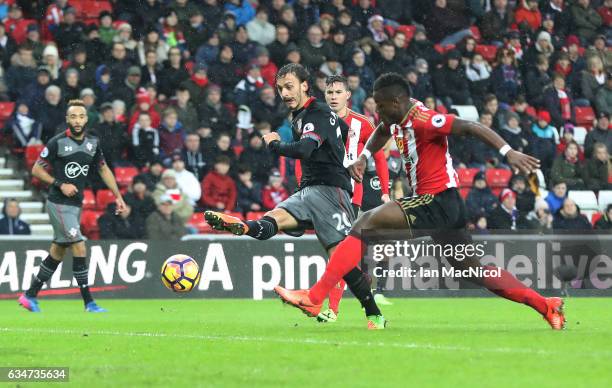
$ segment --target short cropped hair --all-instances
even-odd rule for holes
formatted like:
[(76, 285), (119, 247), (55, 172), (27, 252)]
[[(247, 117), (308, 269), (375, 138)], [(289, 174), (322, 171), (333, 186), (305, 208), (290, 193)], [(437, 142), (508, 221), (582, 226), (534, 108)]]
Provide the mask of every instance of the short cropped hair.
[(374, 92), (379, 91), (386, 89), (392, 90), (393, 94), (398, 97), (404, 95), (410, 98), (411, 94), (411, 89), (409, 84), (407, 80), (398, 73), (384, 73), (376, 79), (375, 83), (373, 88)]
[(348, 89), (348, 82), (346, 77), (339, 75), (331, 75), (333, 76), (329, 76), (326, 80), (326, 86), (330, 86), (335, 83), (340, 83), (344, 85), (345, 89), (349, 90)]

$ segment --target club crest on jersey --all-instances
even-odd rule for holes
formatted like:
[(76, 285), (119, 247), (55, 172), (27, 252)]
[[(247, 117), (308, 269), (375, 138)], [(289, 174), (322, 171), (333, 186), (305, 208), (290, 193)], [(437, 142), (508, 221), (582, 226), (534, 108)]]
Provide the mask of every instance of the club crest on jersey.
[(77, 236), (78, 230), (75, 228), (71, 228), (68, 232), (69, 236), (73, 238), (75, 238)]
[(302, 133), (305, 134), (311, 132), (313, 132), (315, 128), (313, 123), (307, 123), (306, 125), (305, 123)]
[(86, 145), (86, 147), (88, 151), (92, 151), (93, 147), (93, 144), (89, 142)]
[(42, 158), (46, 158), (48, 156), (49, 152), (48, 148), (46, 147), (41, 151), (40, 156)]
[(65, 167), (65, 174), (67, 178), (73, 179), (77, 177), (82, 174), (85, 176), (89, 175), (88, 174), (89, 169), (89, 165), (82, 166), (76, 162), (69, 162)]
[(440, 114), (437, 114), (433, 116), (432, 121), (432, 125), (437, 128), (442, 128), (446, 122), (446, 119), (444, 115)]

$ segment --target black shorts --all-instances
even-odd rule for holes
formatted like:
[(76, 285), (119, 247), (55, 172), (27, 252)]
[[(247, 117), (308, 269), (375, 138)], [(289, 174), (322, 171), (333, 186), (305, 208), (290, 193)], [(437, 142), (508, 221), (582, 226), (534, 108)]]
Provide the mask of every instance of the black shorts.
[(457, 189), (453, 188), (448, 189), (435, 195), (427, 194), (411, 197), (405, 197), (395, 201), (403, 210), (408, 223), (412, 238), (427, 236), (431, 236), (434, 240), (440, 241), (461, 243), (470, 240), (466, 230), (467, 218), (467, 212), (463, 201)]

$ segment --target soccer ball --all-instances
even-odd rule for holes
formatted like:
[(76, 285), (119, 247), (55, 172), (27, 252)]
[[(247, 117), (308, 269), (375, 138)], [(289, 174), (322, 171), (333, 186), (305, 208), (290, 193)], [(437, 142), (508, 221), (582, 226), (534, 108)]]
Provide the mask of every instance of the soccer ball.
[(169, 257), (164, 263), (161, 270), (161, 278), (164, 285), (169, 289), (175, 292), (188, 292), (195, 288), (199, 282), (201, 274), (197, 262), (192, 258), (183, 254), (179, 254)]

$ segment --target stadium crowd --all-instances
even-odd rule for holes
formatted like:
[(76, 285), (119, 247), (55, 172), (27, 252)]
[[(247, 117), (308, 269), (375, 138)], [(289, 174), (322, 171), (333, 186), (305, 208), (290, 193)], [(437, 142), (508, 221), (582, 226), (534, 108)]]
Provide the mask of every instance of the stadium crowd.
[[(98, 134), (107, 161), (114, 170), (134, 166), (139, 170), (127, 188), (128, 212), (115, 217), (112, 203), (98, 221), (101, 238), (176, 238), (198, 229), (192, 220), (205, 208), (246, 214), (268, 210), (289, 196), (296, 186), (293, 160), (276, 159), (264, 146), (261, 135), (277, 130), (284, 142), (293, 139), (286, 109), (275, 92), (274, 81), (277, 70), (286, 63), (302, 63), (313, 74), (312, 95), (324, 100), (325, 78), (331, 75), (346, 75), (351, 93), (350, 108), (378, 121), (371, 90), (375, 78), (385, 72), (403, 73), (413, 87), (413, 96), (439, 112), (466, 113), (498, 132), (513, 148), (532, 154), (542, 160), (542, 170), (527, 177), (510, 173), (496, 151), (473, 139), (452, 138), (451, 152), (475, 231), (482, 232), (493, 229), (612, 229), (612, 205), (593, 224), (568, 195), (569, 190), (612, 190), (612, 132), (609, 125), (612, 112), (612, 29), (612, 0), (326, 0), (194, 0), (34, 1), (0, 0), (0, 100), (14, 102), (14, 112), (4, 125), (4, 139), (12, 139), (14, 151), (45, 142), (65, 127), (65, 104), (80, 97), (88, 107), (89, 129)], [(391, 143), (387, 151), (390, 170), (396, 172), (392, 187), (395, 198), (409, 193), (403, 184), (398, 152)], [(19, 211), (5, 205), (0, 233), (16, 230)], [(502, 175), (501, 185), (488, 177)], [(103, 187), (100, 181), (93, 180), (94, 190)]]

